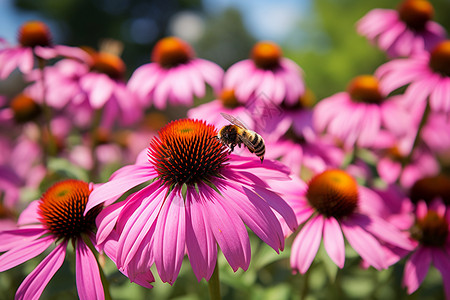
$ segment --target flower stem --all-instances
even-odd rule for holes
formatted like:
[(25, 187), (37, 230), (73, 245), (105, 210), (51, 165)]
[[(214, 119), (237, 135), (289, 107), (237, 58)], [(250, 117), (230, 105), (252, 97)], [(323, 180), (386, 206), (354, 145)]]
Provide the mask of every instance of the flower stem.
[(302, 275), (303, 281), (303, 287), (301, 291), (300, 299), (304, 300), (305, 299), (307, 298), (309, 291), (309, 278), (310, 270), (309, 268), (303, 276)]
[(99, 163), (96, 151), (97, 149), (98, 144), (97, 137), (97, 132), (100, 122), (102, 114), (102, 109), (98, 109), (94, 112), (94, 116), (91, 129), (90, 128), (91, 150), (91, 154), (93, 163), (92, 167), (90, 171), (90, 178), (92, 182), (97, 182), (99, 178)]
[(208, 284), (210, 299), (213, 300), (220, 300), (221, 298), (220, 292), (220, 288), (219, 271), (218, 264), (216, 261), (216, 265), (213, 273), (209, 281), (208, 280)]
[(430, 109), (429, 100), (428, 100), (418, 128), (411, 150), (405, 161), (405, 163), (403, 167), (411, 162), (414, 150), (416, 148), (420, 141), (420, 137), (422, 129), (423, 129), (427, 122), (428, 118), (430, 114)]
[[(46, 96), (45, 76), (44, 71), (45, 66), (46, 62), (43, 58), (37, 57), (38, 65), (39, 69), (41, 73), (42, 91), (42, 107), (44, 118), (41, 135), (41, 139), (43, 155), (43, 163), (46, 168), (48, 164), (48, 159), (49, 155), (53, 155), (56, 151), (56, 146), (54, 142), (51, 127), (52, 112), (50, 107), (47, 105)], [(47, 134), (47, 141), (44, 139)]]

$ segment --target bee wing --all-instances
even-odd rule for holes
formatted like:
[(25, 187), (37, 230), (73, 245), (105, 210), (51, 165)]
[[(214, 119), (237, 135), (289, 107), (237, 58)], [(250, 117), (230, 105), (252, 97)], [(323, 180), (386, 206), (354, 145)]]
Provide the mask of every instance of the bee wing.
[(254, 146), (246, 136), (240, 135), (239, 134), (239, 139), (252, 151), (254, 152), (255, 150)]
[(247, 129), (247, 127), (240, 121), (236, 118), (228, 114), (222, 112), (221, 115), (227, 120), (231, 123), (242, 128)]

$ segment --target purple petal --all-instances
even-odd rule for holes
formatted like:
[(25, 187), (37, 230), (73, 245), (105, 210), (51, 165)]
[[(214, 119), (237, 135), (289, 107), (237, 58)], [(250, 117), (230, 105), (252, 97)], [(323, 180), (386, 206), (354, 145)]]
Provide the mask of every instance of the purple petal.
[(324, 218), (319, 215), (307, 222), (295, 239), (292, 246), (290, 263), (292, 268), (299, 271), (301, 274), (305, 274), (309, 268), (315, 257), (319, 247), (322, 238), (322, 234), (324, 222)]
[(355, 214), (351, 217), (354, 221), (361, 225), (361, 227), (380, 239), (390, 244), (398, 247), (403, 249), (410, 250), (414, 249), (414, 246), (407, 237), (406, 235), (399, 231), (396, 227), (380, 218), (376, 216), (372, 216), (368, 217), (364, 215)]
[(126, 172), (126, 176), (120, 176), (118, 175), (110, 181), (93, 190), (89, 197), (89, 199), (84, 213), (86, 214), (89, 210), (98, 205), (106, 201), (116, 197), (120, 196), (130, 189), (140, 184), (153, 178), (154, 176), (154, 171), (150, 164), (145, 165), (132, 165), (119, 169), (115, 174), (122, 170)]
[(424, 279), (427, 273), (432, 260), (432, 254), (430, 249), (423, 247), (419, 247), (411, 256), (409, 260), (406, 262), (404, 272), (403, 281), (403, 285), (407, 287), (408, 294), (410, 294), (417, 290), (420, 285)]
[(117, 263), (119, 267), (126, 266), (136, 254), (141, 244), (154, 224), (162, 205), (163, 205), (166, 192), (166, 188), (164, 186), (160, 186), (159, 182), (155, 182), (143, 189), (128, 199), (127, 204), (122, 210), (121, 214), (118, 221), (117, 228), (120, 232), (119, 245), (119, 249), (117, 255)]
[(77, 243), (76, 250), (76, 279), (78, 295), (81, 300), (96, 299), (104, 299), (104, 294), (102, 282), (100, 276), (98, 265), (97, 261), (94, 255), (85, 243), (80, 239), (79, 239)]
[(56, 272), (61, 266), (64, 261), (67, 244), (65, 243), (61, 243), (28, 275), (17, 290), (15, 299), (22, 299), (26, 300), (31, 299), (39, 299), (44, 289), (50, 280)]
[(216, 185), (223, 196), (227, 201), (236, 211), (247, 226), (266, 243), (273, 248), (277, 252), (284, 249), (284, 235), (280, 223), (271, 209), (267, 202), (254, 192), (246, 188), (230, 183), (222, 182), (222, 185)]
[(209, 225), (208, 215), (205, 215), (206, 210), (203, 204), (204, 201), (210, 201), (207, 199), (196, 199), (196, 191), (191, 188), (188, 188), (186, 199), (186, 244), (188, 257), (195, 275), (199, 281), (204, 277), (208, 282), (215, 268), (217, 259), (217, 248), (216, 241)]
[(347, 240), (353, 248), (361, 257), (378, 270), (387, 268), (385, 257), (383, 250), (379, 242), (370, 234), (366, 231), (362, 229), (360, 225), (350, 219), (341, 222), (341, 227)]
[(16, 247), (21, 246), (24, 244), (28, 245), (28, 242), (36, 239), (43, 235), (47, 232), (47, 229), (41, 228), (21, 228), (19, 229), (14, 229), (10, 230), (0, 231), (0, 240), (2, 241), (0, 244), (0, 252), (4, 252)]
[(223, 199), (208, 187), (200, 190), (201, 198), (197, 201), (207, 200), (202, 203), (205, 210), (204, 215), (208, 217), (208, 222), (212, 232), (224, 255), (230, 265), (235, 272), (240, 268), (247, 271), (250, 261), (251, 254), (248, 234), (244, 224), (234, 209), (229, 208), (227, 203), (224, 203)]
[(25, 262), (35, 257), (43, 252), (55, 241), (55, 237), (51, 236), (47, 236), (37, 240), (29, 242), (24, 245), (22, 244), (12, 249), (1, 255), (0, 266), (0, 272), (2, 272)]
[(332, 217), (325, 219), (323, 234), (324, 245), (327, 252), (329, 256), (333, 261), (339, 268), (343, 268), (345, 261), (345, 245), (344, 240), (340, 226), (336, 219)]
[(434, 266), (439, 270), (442, 276), (445, 291), (447, 299), (449, 299), (450, 297), (450, 259), (448, 255), (444, 250), (440, 249), (436, 249), (431, 252)]
[(111, 233), (116, 225), (117, 219), (123, 207), (127, 203), (123, 200), (122, 202), (116, 203), (112, 205), (105, 207), (96, 218), (97, 231), (96, 240), (97, 244), (102, 244)]
[(162, 281), (172, 284), (174, 283), (179, 273), (185, 252), (186, 227), (185, 212), (186, 212), (184, 200), (179, 190), (175, 190), (170, 193), (160, 211), (158, 217), (156, 225), (154, 242), (155, 260), (156, 267)]
[[(39, 200), (35, 200), (30, 203), (27, 207), (20, 215), (18, 221), (18, 225), (26, 225), (37, 224), (41, 224), (39, 220), (38, 205), (39, 207)], [(0, 240), (4, 241), (1, 238), (0, 239)]]

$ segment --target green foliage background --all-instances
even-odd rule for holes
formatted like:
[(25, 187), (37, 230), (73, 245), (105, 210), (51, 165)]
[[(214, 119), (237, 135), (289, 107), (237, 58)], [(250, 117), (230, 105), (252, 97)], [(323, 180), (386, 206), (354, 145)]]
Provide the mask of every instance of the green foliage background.
[[(199, 42), (194, 45), (198, 56), (214, 61), (226, 68), (238, 60), (245, 59), (256, 40), (245, 28), (239, 11), (232, 9), (225, 10), (219, 15), (206, 15), (201, 0), (191, 1), (153, 1), (129, 0), (126, 7), (121, 8), (120, 0), (108, 1), (92, 0), (15, 0), (18, 8), (35, 11), (57, 22), (64, 34), (64, 40), (56, 42), (71, 45), (88, 45), (96, 48), (101, 38), (115, 38), (125, 43), (123, 58), (127, 65), (129, 74), (138, 66), (148, 62), (153, 44), (137, 44), (128, 37), (125, 29), (132, 18), (141, 17), (153, 17), (158, 30), (155, 40), (168, 34), (167, 23), (170, 16), (185, 9), (196, 11), (205, 17), (206, 32)], [(366, 270), (360, 269), (358, 256), (348, 247), (345, 268), (341, 271), (333, 264), (322, 249), (308, 273), (303, 276), (292, 274), (289, 267), (289, 257), (292, 238), (286, 240), (286, 250), (278, 255), (250, 232), (252, 247), (252, 261), (247, 272), (233, 272), (219, 252), (219, 262), (223, 299), (263, 300), (270, 299), (443, 299), (442, 279), (435, 268), (431, 268), (421, 288), (409, 297), (401, 286), (403, 263), (381, 272), (372, 269)], [(387, 60), (384, 54), (371, 45), (355, 32), (355, 23), (372, 8), (394, 8), (397, 2), (389, 0), (368, 1), (348, 0), (317, 0), (311, 2), (312, 10), (306, 19), (299, 20), (298, 24), (290, 38), (281, 44), (285, 56), (295, 61), (303, 68), (307, 85), (319, 100), (345, 89), (351, 78), (360, 74), (370, 74), (381, 64)], [(108, 259), (106, 273), (111, 282), (111, 291), (114, 299), (209, 299), (206, 281), (197, 281), (186, 258), (179, 277), (173, 286), (161, 283), (158, 278), (153, 290), (147, 290), (137, 285), (129, 283), (128, 279), (120, 274)], [(44, 291), (43, 299), (77, 299), (73, 262), (64, 264)], [(0, 299), (13, 299), (15, 292), (23, 279), (42, 259), (37, 258), (21, 266), (0, 274)], [(448, 30), (450, 26), (450, 0), (434, 0), (433, 4), (436, 12), (435, 19)]]

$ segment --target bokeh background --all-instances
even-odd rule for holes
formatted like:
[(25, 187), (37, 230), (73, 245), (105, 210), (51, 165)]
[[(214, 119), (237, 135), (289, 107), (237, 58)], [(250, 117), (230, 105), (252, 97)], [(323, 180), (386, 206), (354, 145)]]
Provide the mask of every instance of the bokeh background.
[[(104, 38), (120, 40), (124, 45), (122, 57), (126, 64), (128, 77), (139, 66), (149, 62), (151, 50), (158, 39), (170, 35), (180, 36), (191, 44), (199, 57), (214, 61), (226, 69), (234, 63), (248, 57), (251, 48), (257, 40), (273, 40), (282, 47), (285, 56), (293, 60), (303, 68), (306, 84), (313, 92), (318, 100), (344, 90), (350, 79), (361, 74), (371, 74), (381, 64), (387, 60), (383, 53), (371, 45), (355, 32), (355, 23), (372, 8), (395, 8), (397, 1), (389, 0), (366, 1), (354, 0), (178, 0), (39, 0), (0, 0), (0, 36), (12, 44), (16, 44), (17, 29), (25, 21), (35, 19), (42, 20), (50, 26), (55, 44), (97, 47)], [(252, 262), (248, 272), (239, 271), (236, 275), (224, 262), (221, 266), (222, 295), (224, 299), (300, 299), (305, 282), (309, 282), (307, 299), (436, 299), (443, 297), (441, 278), (436, 270), (432, 269), (422, 288), (412, 296), (406, 296), (401, 288), (402, 265), (382, 272), (367, 271), (357, 268), (357, 259), (346, 259), (346, 269), (338, 274), (337, 269), (319, 258), (312, 268), (307, 281), (302, 276), (292, 276), (289, 270), (289, 253), (283, 253), (279, 256), (271, 249), (262, 245), (259, 239), (252, 237)], [(111, 266), (111, 288), (114, 299), (209, 299), (205, 281), (198, 284), (188, 263), (183, 263), (182, 272), (173, 287), (157, 281), (153, 290), (146, 290), (129, 282)], [(76, 299), (75, 280), (71, 273), (74, 266), (66, 263), (51, 282), (44, 293), (45, 299)], [(435, 10), (435, 20), (450, 30), (450, 0), (431, 0)], [(18, 74), (0, 82), (0, 93), (13, 96), (24, 87)], [(0, 276), (0, 299), (10, 299), (9, 286), (22, 279)], [(27, 272), (31, 270), (17, 270), (17, 274)]]

